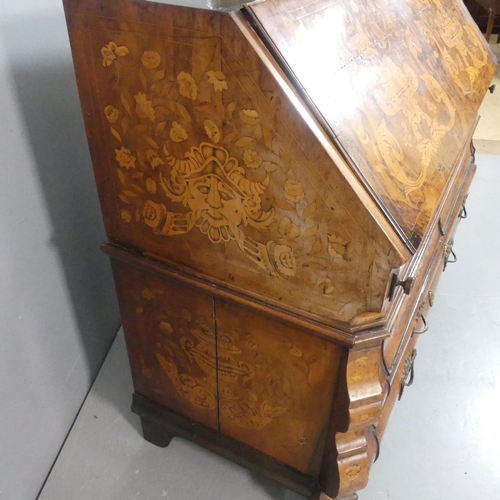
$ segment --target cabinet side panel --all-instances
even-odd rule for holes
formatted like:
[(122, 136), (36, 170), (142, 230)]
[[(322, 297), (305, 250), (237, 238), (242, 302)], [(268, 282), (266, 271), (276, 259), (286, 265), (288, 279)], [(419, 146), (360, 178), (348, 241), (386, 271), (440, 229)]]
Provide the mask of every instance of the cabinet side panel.
[(213, 302), (210, 297), (115, 260), (111, 260), (113, 268), (135, 391), (139, 394), (186, 416), (217, 431), (217, 410), (215, 340), (213, 313)]
[(284, 325), (264, 316), (258, 316), (245, 309), (216, 300), (216, 318), (218, 362), (218, 384), (220, 404), (220, 429), (221, 433), (244, 443), (287, 465), (313, 476), (318, 474), (323, 451), (336, 382), (341, 350), (338, 346), (299, 330)]
[[(311, 134), (308, 123), (294, 111), (290, 101), (227, 14), (150, 3), (119, 0), (82, 0), (68, 14), (77, 74), (108, 235), (111, 241), (136, 249), (223, 282), (237, 290), (334, 326), (344, 325), (358, 314), (381, 310), (389, 270), (400, 263), (390, 245), (331, 160)], [(291, 132), (286, 124), (297, 121)]]

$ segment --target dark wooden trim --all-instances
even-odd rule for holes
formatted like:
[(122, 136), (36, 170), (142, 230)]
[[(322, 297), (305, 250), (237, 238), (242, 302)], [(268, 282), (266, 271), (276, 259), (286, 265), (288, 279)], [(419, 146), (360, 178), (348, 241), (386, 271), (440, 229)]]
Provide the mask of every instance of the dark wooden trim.
[(291, 490), (308, 497), (315, 496), (319, 497), (320, 489), (317, 479), (302, 473), (292, 468), (272, 459), (253, 449), (235, 440), (223, 435), (174, 412), (138, 394), (133, 393), (132, 411), (140, 416), (145, 438), (150, 442), (162, 447), (167, 446), (171, 438), (175, 436), (181, 437), (200, 445), (245, 467), (270, 478)]

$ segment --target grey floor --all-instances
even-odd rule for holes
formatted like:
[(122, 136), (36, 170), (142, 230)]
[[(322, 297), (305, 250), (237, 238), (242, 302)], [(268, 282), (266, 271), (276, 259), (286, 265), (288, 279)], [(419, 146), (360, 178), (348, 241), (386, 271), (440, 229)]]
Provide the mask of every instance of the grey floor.
[[(381, 457), (372, 469), (369, 487), (360, 493), (360, 500), (438, 500), (500, 499), (500, 312), (500, 156), (480, 155), (477, 160), (478, 170), (468, 201), (469, 218), (461, 223), (454, 248), (459, 260), (448, 268), (442, 279), (429, 320), (431, 329), (419, 340), (415, 382), (395, 408), (382, 444)], [(41, 494), (41, 500), (299, 500), (300, 496), (209, 452), (178, 438), (166, 449), (157, 448), (142, 440), (138, 418), (129, 411), (132, 388), (122, 333), (119, 334), (108, 357)]]

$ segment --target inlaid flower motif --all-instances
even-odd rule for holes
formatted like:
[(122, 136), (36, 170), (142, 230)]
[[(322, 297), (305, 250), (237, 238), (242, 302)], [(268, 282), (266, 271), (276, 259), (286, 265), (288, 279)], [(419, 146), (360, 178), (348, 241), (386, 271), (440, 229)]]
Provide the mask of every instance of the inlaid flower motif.
[(169, 133), (170, 137), (174, 142), (179, 143), (187, 139), (188, 137), (186, 130), (177, 122), (175, 120), (172, 124), (171, 128)]
[(156, 121), (156, 116), (155, 111), (150, 100), (148, 100), (146, 94), (142, 92), (140, 92), (134, 96), (136, 103), (136, 111), (139, 117), (143, 118), (147, 118), (154, 122)]
[(246, 149), (244, 152), (243, 157), (244, 164), (249, 168), (253, 170), (253, 169), (257, 169), (262, 163), (262, 159), (256, 151), (250, 149)]
[(116, 159), (121, 167), (127, 169), (131, 168), (135, 168), (135, 163), (137, 158), (133, 156), (130, 150), (122, 146), (120, 150), (115, 150), (116, 155)]
[(220, 132), (218, 127), (212, 120), (207, 119), (203, 123), (205, 131), (208, 137), (216, 144), (220, 141)]
[(282, 235), (287, 236), (293, 238), (297, 238), (299, 235), (299, 231), (296, 225), (292, 222), (290, 218), (286, 217), (283, 217), (279, 223), (278, 228), (278, 230)]
[(229, 89), (226, 81), (224, 73), (220, 71), (209, 71), (205, 74), (208, 76), (208, 83), (213, 85), (215, 91), (223, 92), (221, 91)]
[(153, 169), (160, 165), (166, 164), (165, 163), (159, 156), (157, 152), (151, 149), (146, 152), (146, 153), (148, 160), (150, 163)]
[(116, 60), (117, 56), (122, 57), (129, 53), (129, 49), (124, 46), (118, 46), (115, 42), (110, 42), (101, 48), (101, 54), (103, 57), (103, 66), (108, 67)]
[(112, 106), (113, 105), (109, 105), (104, 108), (104, 112), (106, 117), (110, 123), (114, 123), (118, 120), (119, 116), (119, 110)]
[(259, 123), (259, 115), (256, 110), (245, 109), (240, 112), (240, 117), (242, 121), (250, 125), (258, 125)]
[(296, 272), (297, 266), (294, 254), (292, 248), (286, 245), (275, 245), (273, 253), (274, 261), (276, 262), (276, 266), (280, 274), (289, 277), (295, 276)]
[(346, 259), (348, 248), (349, 243), (339, 236), (332, 234), (328, 234), (328, 252), (331, 257), (335, 259)]
[(305, 196), (302, 185), (299, 180), (289, 179), (285, 182), (284, 189), (284, 195), (287, 200), (295, 203), (299, 202), (304, 199)]
[(188, 73), (184, 72), (180, 72), (177, 77), (177, 79), (179, 86), (179, 92), (181, 96), (188, 98), (192, 100), (196, 100), (198, 91), (196, 83), (193, 77)]
[(149, 178), (147, 178), (146, 183), (146, 188), (150, 194), (155, 194), (157, 189), (157, 185), (155, 181), (153, 179)]
[(128, 210), (122, 209), (120, 212), (121, 217), (125, 222), (130, 223), (132, 219), (132, 216)]
[(155, 69), (159, 66), (161, 61), (161, 57), (160, 54), (154, 51), (144, 51), (143, 55), (141, 60), (143, 65), (148, 69)]
[(163, 321), (160, 322), (160, 327), (165, 333), (170, 334), (174, 331), (173, 328), (170, 323)]

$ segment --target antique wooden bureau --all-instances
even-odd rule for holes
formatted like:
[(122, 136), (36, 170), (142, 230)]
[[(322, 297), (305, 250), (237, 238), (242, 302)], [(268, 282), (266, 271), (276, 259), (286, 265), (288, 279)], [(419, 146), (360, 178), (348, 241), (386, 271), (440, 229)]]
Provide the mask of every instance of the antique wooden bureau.
[(475, 168), (471, 139), (481, 102), (497, 64), (460, 0), (266, 0), (232, 8), (192, 8), (132, 0), (64, 0), (85, 123), (109, 242), (102, 249), (111, 257), (134, 384), (133, 409), (141, 418), (145, 439), (165, 447), (173, 436), (183, 436), (271, 476), (286, 486), (312, 498), (357, 498), (356, 492), (365, 486), (392, 408), (412, 379), (416, 340), (426, 328), (425, 315), (445, 266), (453, 257), (453, 239), (458, 222), (466, 216), (465, 201)]

